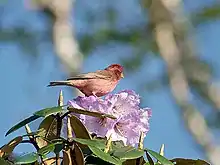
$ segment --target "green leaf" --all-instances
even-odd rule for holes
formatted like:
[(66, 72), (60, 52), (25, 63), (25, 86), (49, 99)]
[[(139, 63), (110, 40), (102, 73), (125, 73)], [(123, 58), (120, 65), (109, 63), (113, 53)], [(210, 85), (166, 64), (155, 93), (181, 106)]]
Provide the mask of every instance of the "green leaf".
[(191, 165), (189, 164), (198, 165), (212, 165), (203, 160), (198, 159), (198, 160), (189, 159), (179, 158), (174, 158), (176, 159), (172, 159), (171, 161), (178, 165)]
[(103, 113), (96, 112), (92, 112), (84, 109), (79, 109), (71, 107), (67, 107), (67, 111), (68, 110), (74, 113), (87, 115), (90, 116), (102, 118), (107, 117), (113, 119), (117, 119), (115, 116)]
[(56, 138), (57, 130), (57, 122), (56, 118), (53, 117), (53, 116), (49, 116), (47, 117), (41, 122), (39, 127), (38, 130), (42, 129), (43, 131), (44, 129), (44, 134), (41, 136), (43, 136), (49, 140), (52, 140)]
[(129, 159), (124, 162), (123, 161), (123, 165), (143, 165), (147, 162), (144, 160), (144, 157), (139, 157), (141, 158), (133, 159)]
[(125, 147), (124, 143), (121, 139), (120, 141), (112, 141), (112, 149), (115, 150), (119, 148), (121, 148)]
[(94, 147), (101, 149), (104, 149), (105, 147), (105, 143), (106, 141), (105, 140), (97, 139), (87, 139), (73, 138), (74, 141), (79, 143), (82, 144), (89, 146)]
[(7, 144), (0, 148), (0, 157), (4, 156), (2, 155), (7, 155), (11, 154), (16, 146), (20, 143), (21, 143), (22, 139), (23, 140), (22, 136), (19, 136), (17, 137), (12, 140)]
[(71, 126), (73, 130), (76, 137), (76, 138), (91, 139), (92, 139), (90, 134), (89, 133), (87, 129), (83, 124), (76, 116), (72, 115), (70, 118), (70, 120)]
[[(105, 161), (96, 156), (97, 155), (92, 154), (88, 156), (87, 155), (85, 159), (86, 165), (89, 164), (87, 165), (112, 165), (114, 164)], [(94, 163), (95, 161), (95, 164)]]
[(2, 158), (0, 156), (0, 165), (10, 165), (12, 164)]
[(30, 117), (25, 119), (14, 126), (8, 131), (7, 132), (5, 136), (6, 136), (15, 131), (29, 123), (39, 118), (40, 118), (40, 116), (32, 115), (34, 116), (30, 116)]
[(72, 153), (70, 148), (65, 148), (63, 151), (63, 159), (62, 164), (65, 165), (69, 165), (73, 164), (72, 161), (73, 158)]
[(76, 144), (75, 143), (74, 148), (75, 158), (76, 164), (80, 165), (84, 165), (85, 164), (84, 160), (84, 156), (82, 151), (78, 145)]
[(28, 133), (21, 136), (23, 137), (36, 136), (41, 136), (42, 134), (46, 134), (42, 132), (44, 131), (41, 129), (39, 130), (38, 130), (34, 132)]
[(128, 159), (130, 160), (127, 160), (121, 164), (124, 165), (138, 165), (136, 164), (140, 165), (142, 165), (137, 163), (137, 159)]
[(174, 165), (172, 162), (167, 159), (156, 152), (148, 149), (145, 149), (145, 151), (146, 151), (155, 158), (161, 163), (164, 165)]
[(143, 150), (139, 150), (131, 146), (125, 146), (127, 147), (120, 148), (114, 151), (113, 150), (113, 155), (118, 158), (121, 159), (125, 159), (123, 160), (130, 159), (135, 159), (140, 157), (144, 155), (144, 151)]
[(213, 3), (213, 4), (206, 7), (204, 7), (200, 10), (195, 10), (197, 11), (191, 14), (191, 19), (194, 25), (198, 25), (202, 23), (205, 23), (207, 21), (212, 21), (220, 18), (220, 4), (218, 1), (217, 3)]
[(20, 156), (16, 157), (14, 163), (17, 164), (25, 164), (32, 163), (38, 160), (38, 154), (33, 152), (31, 153), (30, 153)]
[[(41, 123), (38, 129), (39, 130), (43, 130), (41, 136), (47, 139), (48, 140), (52, 140), (56, 138), (57, 136), (57, 122), (56, 118), (53, 117), (53, 116), (49, 116), (45, 118)], [(40, 148), (46, 146), (47, 144), (47, 140), (46, 142), (43, 138), (39, 137), (37, 138), (36, 139), (37, 143)]]
[(58, 153), (62, 150), (63, 146), (64, 146), (62, 141), (58, 141), (58, 142), (53, 143), (41, 148), (42, 149), (39, 149), (38, 153), (39, 155), (43, 155), (47, 154), (51, 152)]
[(46, 117), (52, 115), (52, 114), (56, 114), (62, 112), (63, 112), (65, 111), (61, 108), (65, 106), (55, 106), (57, 107), (47, 108), (43, 109), (38, 111), (34, 113), (34, 115), (42, 117)]
[(122, 161), (120, 159), (113, 157), (109, 154), (104, 152), (104, 151), (100, 149), (95, 147), (89, 146), (90, 149), (96, 156), (105, 161), (116, 165), (121, 165), (122, 163)]
[(147, 151), (146, 150), (146, 155), (149, 162), (145, 164), (154, 165), (154, 162)]
[(45, 165), (55, 165), (56, 161), (56, 157), (52, 157), (50, 158), (44, 159), (44, 161)]

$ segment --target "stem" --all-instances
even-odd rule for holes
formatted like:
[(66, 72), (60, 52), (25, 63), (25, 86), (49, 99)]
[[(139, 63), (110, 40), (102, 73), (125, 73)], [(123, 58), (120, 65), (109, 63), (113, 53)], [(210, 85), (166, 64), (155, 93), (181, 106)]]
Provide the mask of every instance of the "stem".
[(161, 156), (164, 156), (164, 151), (165, 145), (163, 144), (162, 143), (159, 153)]
[[(57, 122), (57, 136), (56, 134), (57, 138), (60, 138), (61, 131), (62, 125), (62, 120), (61, 115), (59, 112), (56, 116)], [(60, 91), (58, 101), (58, 106), (63, 106), (63, 94), (61, 89)], [(56, 155), (56, 165), (60, 165), (60, 155), (58, 152)]]
[(141, 149), (142, 151), (143, 147), (144, 137), (144, 133), (142, 131), (140, 134), (139, 140), (138, 149)]
[[(62, 123), (62, 119), (60, 118), (60, 114), (57, 114), (56, 119), (57, 117), (57, 138), (61, 137), (60, 136)], [(60, 155), (58, 152), (56, 155), (56, 165), (60, 165), (60, 158), (59, 160)]]
[(106, 143), (106, 145), (104, 151), (106, 153), (108, 153), (110, 149), (112, 140), (112, 133), (109, 137), (109, 138)]
[(68, 141), (72, 141), (71, 140), (73, 137), (72, 133), (72, 129), (70, 119), (71, 116), (69, 115), (67, 115), (67, 137)]
[[(37, 151), (39, 150), (39, 146), (37, 144), (34, 136), (31, 135), (27, 137), (29, 137), (29, 142), (31, 142), (33, 144)], [(25, 126), (25, 128), (27, 133), (30, 134), (31, 134), (31, 130), (29, 126), (28, 125), (27, 123)]]
[[(22, 142), (28, 142), (32, 144), (38, 152), (40, 148), (39, 147), (36, 141), (36, 138), (34, 136), (30, 135), (28, 136), (29, 138), (29, 140), (25, 140)], [(31, 130), (28, 124), (26, 124), (25, 127), (27, 133), (30, 134), (31, 134), (32, 131)], [(40, 157), (42, 164), (46, 165), (45, 164), (43, 160), (42, 156), (40, 156)]]
[(69, 110), (68, 112), (64, 113), (61, 117), (61, 119), (62, 119), (71, 113)]

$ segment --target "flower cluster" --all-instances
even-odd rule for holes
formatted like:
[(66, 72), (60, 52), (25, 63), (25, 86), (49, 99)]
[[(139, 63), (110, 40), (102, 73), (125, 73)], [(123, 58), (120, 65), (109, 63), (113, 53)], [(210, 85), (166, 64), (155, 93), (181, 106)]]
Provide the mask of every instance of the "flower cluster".
[(77, 115), (82, 122), (87, 128), (90, 133), (93, 133), (100, 137), (107, 137), (112, 136), (112, 141), (116, 141), (121, 140), (123, 141), (125, 145), (134, 145), (138, 143), (141, 131), (143, 132), (145, 137), (149, 129), (149, 119), (151, 116), (151, 110), (148, 108), (141, 109), (139, 105), (140, 103), (140, 97), (133, 91), (129, 90), (125, 90), (115, 94), (109, 94), (103, 99), (94, 96), (84, 97), (80, 97), (80, 96), (73, 100), (68, 101), (68, 105), (69, 105), (75, 108), (85, 109), (90, 111), (103, 113), (112, 115), (118, 118), (114, 120), (109, 118), (100, 118), (84, 115)]

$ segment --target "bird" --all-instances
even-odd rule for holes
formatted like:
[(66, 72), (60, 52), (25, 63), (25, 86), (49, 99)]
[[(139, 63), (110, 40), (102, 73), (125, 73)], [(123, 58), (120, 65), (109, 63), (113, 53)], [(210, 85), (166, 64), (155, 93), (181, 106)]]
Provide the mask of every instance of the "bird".
[(78, 89), (87, 97), (92, 95), (97, 97), (101, 97), (113, 91), (121, 79), (124, 78), (123, 72), (123, 68), (124, 67), (119, 64), (111, 64), (103, 70), (98, 70), (94, 72), (90, 72), (77, 75), (73, 77), (69, 78), (64, 81), (51, 81), (48, 86), (48, 87), (55, 86), (69, 86), (74, 87)]

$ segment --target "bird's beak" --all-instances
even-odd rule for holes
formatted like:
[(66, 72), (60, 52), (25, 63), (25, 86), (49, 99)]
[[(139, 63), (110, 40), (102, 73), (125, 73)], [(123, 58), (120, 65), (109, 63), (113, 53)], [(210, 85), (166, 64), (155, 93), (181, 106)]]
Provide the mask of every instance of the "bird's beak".
[(121, 78), (124, 78), (124, 74), (122, 72), (121, 74)]

